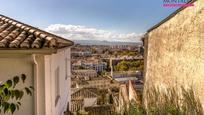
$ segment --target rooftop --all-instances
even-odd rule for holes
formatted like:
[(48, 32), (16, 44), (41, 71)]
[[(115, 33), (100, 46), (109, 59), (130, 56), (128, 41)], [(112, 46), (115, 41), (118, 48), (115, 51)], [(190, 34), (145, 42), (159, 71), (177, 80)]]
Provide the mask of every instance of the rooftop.
[(73, 45), (73, 42), (69, 40), (65, 39), (50, 33), (44, 31), (39, 29), (23, 23), (10, 18), (2, 15), (0, 13), (0, 49), (33, 49), (50, 48), (57, 49), (70, 46)]

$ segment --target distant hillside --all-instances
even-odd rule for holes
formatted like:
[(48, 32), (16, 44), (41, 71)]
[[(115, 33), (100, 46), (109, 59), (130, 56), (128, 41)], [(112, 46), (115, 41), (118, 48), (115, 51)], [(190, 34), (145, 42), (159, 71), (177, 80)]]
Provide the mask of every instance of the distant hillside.
[(113, 42), (105, 41), (91, 40), (75, 40), (75, 42), (74, 40), (75, 44), (88, 45), (142, 45), (142, 42)]

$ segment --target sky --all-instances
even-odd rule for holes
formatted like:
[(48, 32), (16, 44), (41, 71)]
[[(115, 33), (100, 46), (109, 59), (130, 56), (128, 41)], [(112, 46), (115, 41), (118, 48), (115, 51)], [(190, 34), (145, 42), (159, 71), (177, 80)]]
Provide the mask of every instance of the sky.
[(170, 7), (162, 7), (163, 0), (1, 0), (0, 7), (0, 14), (10, 17), (22, 22), (39, 28), (44, 30), (58, 35), (71, 40), (101, 40), (112, 41), (131, 42), (135, 42), (139, 41), (140, 37), (151, 27), (159, 22), (166, 17), (171, 13), (176, 10), (176, 8)]

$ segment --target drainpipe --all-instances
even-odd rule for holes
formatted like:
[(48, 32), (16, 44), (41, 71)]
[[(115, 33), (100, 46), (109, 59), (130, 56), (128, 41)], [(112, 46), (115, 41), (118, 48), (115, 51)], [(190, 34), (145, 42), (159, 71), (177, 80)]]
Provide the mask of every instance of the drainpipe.
[(39, 111), (38, 106), (38, 95), (37, 97), (38, 93), (38, 86), (39, 88), (38, 83), (38, 63), (36, 59), (36, 54), (33, 54), (32, 57), (34, 64), (34, 111), (35, 115), (39, 115), (39, 113), (38, 109)]

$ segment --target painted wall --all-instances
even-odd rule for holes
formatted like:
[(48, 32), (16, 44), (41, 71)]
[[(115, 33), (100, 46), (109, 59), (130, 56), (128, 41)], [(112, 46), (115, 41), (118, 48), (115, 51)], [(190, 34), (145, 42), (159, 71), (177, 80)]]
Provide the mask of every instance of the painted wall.
[[(68, 102), (71, 102), (71, 92), (70, 88), (71, 82), (70, 83), (71, 77), (70, 49), (69, 48), (66, 48), (58, 50), (56, 54), (44, 55), (46, 54), (31, 54), (21, 53), (17, 54), (13, 53), (7, 54), (2, 54), (0, 51), (0, 81), (5, 81), (9, 79), (9, 78), (13, 78), (14, 76), (23, 74), (27, 75), (27, 79), (25, 85), (30, 86), (34, 86), (34, 92), (33, 96), (24, 96), (22, 100), (21, 99), (22, 105), (20, 108), (20, 110), (15, 112), (14, 115), (22, 115), (22, 113), (26, 115), (64, 115), (64, 111), (68, 108), (67, 107)], [(59, 73), (60, 97), (58, 102), (55, 106), (55, 71), (59, 66)], [(21, 88), (23, 84), (21, 83), (18, 88)], [(67, 70), (64, 69), (67, 68)]]
[(146, 54), (145, 71), (145, 78), (144, 97), (145, 101), (149, 101), (145, 96), (147, 89), (153, 87), (151, 86), (168, 87), (193, 86), (197, 97), (199, 96), (204, 106), (204, 73), (203, 75), (204, 69), (204, 11), (204, 2), (201, 0), (199, 0), (194, 3), (195, 7), (188, 7), (183, 10), (177, 14), (169, 20), (155, 29), (148, 33), (148, 38), (147, 38), (145, 47), (147, 48)]
[[(33, 64), (32, 60), (31, 55), (27, 55), (9, 54), (0, 54), (0, 81), (5, 81), (14, 77), (15, 76), (20, 76), (21, 74), (25, 74), (27, 77), (26, 82), (24, 85), (28, 86), (32, 86), (34, 85), (33, 70)], [(24, 96), (22, 100), (21, 99), (22, 106), (21, 106), (19, 111), (15, 112), (14, 115), (22, 115), (22, 113), (25, 115), (34, 115), (34, 96)], [(22, 82), (17, 88), (23, 87), (23, 86)]]
[(33, 64), (34, 70), (34, 89), (35, 89), (34, 93), (35, 99), (34, 98), (35, 104), (34, 102), (35, 108), (34, 106), (35, 111), (35, 115), (45, 115), (45, 97), (46, 99), (45, 94), (46, 94), (45, 89), (45, 82), (47, 83), (47, 81), (45, 81), (45, 65), (44, 55), (42, 54), (34, 54), (32, 55), (34, 66)]
[[(68, 108), (67, 107), (68, 102), (72, 102), (70, 101), (71, 99), (71, 77), (70, 56), (70, 48), (66, 48), (68, 49), (64, 49), (58, 50), (56, 54), (48, 55), (45, 56), (45, 92), (46, 111), (46, 115), (64, 115), (64, 111)], [(59, 79), (60, 89), (60, 97), (58, 102), (55, 106), (55, 76), (55, 71), (58, 67), (59, 69), (59, 73), (60, 81)], [(67, 61), (67, 70), (66, 69), (66, 59)], [(67, 73), (66, 75), (66, 71), (68, 72)]]

